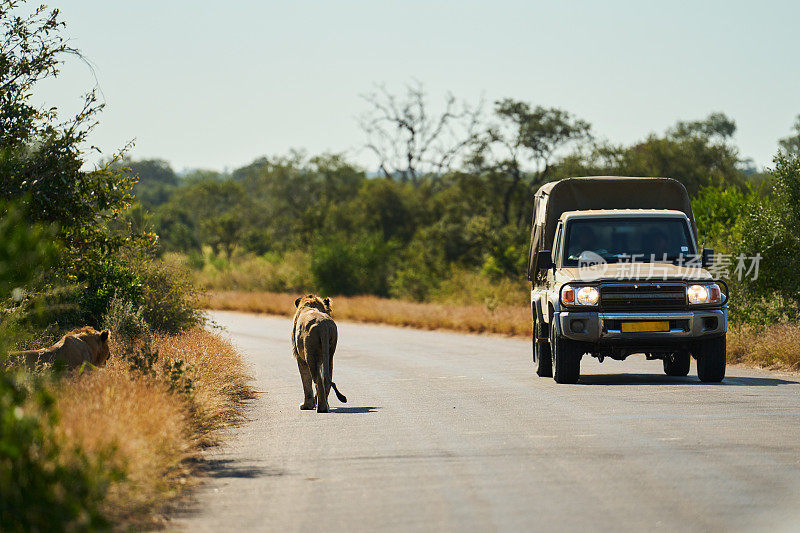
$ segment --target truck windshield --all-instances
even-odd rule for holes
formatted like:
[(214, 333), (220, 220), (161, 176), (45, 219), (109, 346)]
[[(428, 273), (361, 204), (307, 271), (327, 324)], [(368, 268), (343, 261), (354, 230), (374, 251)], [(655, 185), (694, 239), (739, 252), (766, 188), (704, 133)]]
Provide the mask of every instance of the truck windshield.
[(686, 220), (679, 218), (613, 218), (575, 219), (568, 222), (564, 250), (564, 266), (573, 266), (596, 262), (599, 256), (608, 263), (622, 262), (674, 262), (681, 259), (686, 260), (695, 253)]

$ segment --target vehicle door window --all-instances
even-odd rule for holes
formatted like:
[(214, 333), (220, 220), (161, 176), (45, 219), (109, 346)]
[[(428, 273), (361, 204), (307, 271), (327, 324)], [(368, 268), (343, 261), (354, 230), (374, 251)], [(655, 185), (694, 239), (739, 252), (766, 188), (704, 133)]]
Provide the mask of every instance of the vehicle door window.
[(554, 241), (552, 250), (552, 256), (553, 262), (557, 265), (559, 264), (559, 260), (561, 248), (561, 242), (562, 226), (563, 225), (559, 224), (556, 233), (555, 241)]

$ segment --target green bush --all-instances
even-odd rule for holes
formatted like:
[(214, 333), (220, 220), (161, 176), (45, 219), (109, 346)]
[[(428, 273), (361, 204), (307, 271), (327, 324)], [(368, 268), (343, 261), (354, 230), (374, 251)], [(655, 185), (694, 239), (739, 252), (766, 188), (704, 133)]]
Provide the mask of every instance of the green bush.
[(772, 173), (772, 189), (769, 197), (753, 199), (735, 225), (738, 238), (734, 244), (733, 253), (748, 256), (761, 255), (757, 280), (745, 275), (740, 282), (736, 280), (738, 303), (732, 303), (732, 318), (753, 322), (765, 323), (779, 317), (791, 320), (800, 319), (800, 278), (797, 274), (797, 260), (800, 256), (800, 235), (798, 231), (800, 224), (800, 156), (789, 157), (779, 154), (775, 159), (775, 167)]
[[(701, 189), (692, 204), (700, 238), (704, 244), (729, 257), (728, 280), (731, 289), (730, 316), (731, 322), (763, 324), (800, 319), (800, 279), (796, 274), (796, 258), (800, 257), (800, 236), (796, 230), (800, 225), (800, 158), (780, 154), (774, 159), (775, 168), (768, 173), (760, 189), (749, 188), (744, 190), (738, 188), (708, 187)], [(757, 279), (753, 279), (754, 272), (739, 274), (736, 270), (739, 256), (743, 256), (747, 267), (752, 266), (752, 258), (760, 254)]]
[(179, 265), (162, 261), (143, 262), (138, 273), (142, 281), (142, 293), (141, 304), (143, 320), (155, 331), (174, 334), (202, 323), (203, 315), (197, 307), (198, 294), (187, 271)]
[(100, 273), (94, 283), (79, 285), (73, 292), (78, 313), (50, 315), (51, 320), (57, 320), (65, 328), (89, 324), (97, 327), (104, 326), (128, 339), (146, 331), (176, 333), (199, 324), (202, 320), (202, 314), (197, 308), (198, 295), (186, 265), (173, 260), (174, 256), (168, 254), (165, 260), (154, 257), (154, 248), (145, 246), (123, 250), (108, 259), (94, 271)]
[[(81, 284), (82, 289), (79, 293), (78, 304), (82, 315), (80, 322), (98, 327), (102, 317), (106, 314), (113, 299), (117, 298), (135, 305), (140, 305), (143, 297), (142, 279), (126, 262), (122, 261), (116, 256), (111, 256), (100, 263), (85, 267), (85, 275)], [(76, 323), (76, 326), (84, 324)]]
[(304, 292), (310, 290), (313, 284), (313, 280), (310, 269), (310, 255), (306, 252), (298, 250), (282, 254), (271, 253), (260, 256), (249, 254), (234, 255), (231, 259), (215, 259), (203, 262), (202, 268), (194, 272), (194, 278), (197, 284), (205, 289), (222, 290), (289, 292)]
[(700, 190), (692, 200), (692, 209), (699, 234), (698, 237), (701, 245), (713, 248), (718, 252), (729, 252), (737, 238), (736, 232), (738, 220), (760, 196), (757, 192), (752, 189), (743, 190), (733, 187), (709, 186)]
[(34, 384), (32, 394), (19, 377), (3, 371), (0, 375), (0, 492), (0, 531), (52, 531), (104, 529), (108, 526), (99, 509), (110, 482), (122, 475), (116, 471), (104, 475), (99, 461), (95, 464), (78, 449), (62, 450), (53, 429), (57, 422), (53, 398), (41, 384)]
[(381, 236), (376, 234), (367, 234), (355, 239), (347, 239), (342, 236), (337, 236), (318, 243), (312, 247), (311, 268), (315, 287), (324, 294), (337, 295), (374, 294), (381, 296), (388, 295), (391, 266), (390, 261), (393, 244), (385, 242)]
[(137, 338), (149, 332), (150, 328), (149, 325), (144, 317), (143, 308), (135, 306), (131, 301), (116, 297), (110, 303), (109, 308), (103, 319), (103, 327), (110, 331), (112, 338), (121, 340), (127, 343), (131, 343)]
[(390, 295), (397, 298), (418, 301), (427, 301), (432, 293), (438, 288), (442, 280), (446, 278), (449, 271), (443, 248), (435, 245), (429, 240), (425, 238), (424, 232), (420, 232), (414, 237), (400, 257), (397, 268), (390, 282)]
[(449, 276), (430, 294), (430, 300), (434, 302), (458, 305), (483, 304), (488, 305), (526, 305), (530, 302), (529, 286), (527, 281), (523, 279), (503, 278), (493, 279), (482, 273), (461, 269), (453, 269)]

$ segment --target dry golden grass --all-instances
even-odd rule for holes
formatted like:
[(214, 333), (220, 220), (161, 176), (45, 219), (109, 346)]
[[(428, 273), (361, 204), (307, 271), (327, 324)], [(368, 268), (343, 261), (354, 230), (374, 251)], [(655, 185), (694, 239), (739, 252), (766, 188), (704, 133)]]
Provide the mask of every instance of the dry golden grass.
[(783, 323), (760, 328), (746, 326), (738, 326), (730, 328), (727, 338), (728, 361), (735, 363), (741, 363), (765, 368), (800, 371), (800, 324)]
[(253, 392), (248, 383), (250, 379), (244, 361), (241, 356), (229, 342), (218, 335), (201, 328), (196, 328), (178, 336), (158, 335), (153, 339), (152, 350), (158, 350), (160, 360), (171, 362), (182, 360), (188, 367), (187, 375), (194, 382), (194, 391), (192, 395), (192, 420), (194, 429), (197, 435), (203, 437), (203, 444), (213, 443), (213, 431), (241, 420), (241, 401), (253, 397)]
[[(494, 333), (521, 336), (531, 336), (531, 319), (529, 307), (521, 305), (500, 305), (496, 307), (483, 305), (449, 305), (430, 303), (420, 303), (380, 298), (372, 296), (333, 297), (333, 312), (335, 318), (370, 323), (378, 323), (432, 330), (441, 329), (478, 333)], [(294, 300), (298, 295), (266, 292), (254, 292), (248, 293), (228, 291), (224, 292), (209, 292), (202, 304), (211, 309), (240, 311), (288, 316), (292, 316), (294, 312)]]
[(144, 376), (121, 357), (123, 346), (117, 343), (112, 344), (112, 357), (105, 367), (63, 380), (57, 392), (60, 428), (66, 443), (81, 446), (91, 458), (113, 452), (104, 461), (107, 469), (120, 468), (125, 476), (112, 484), (104, 505), (104, 511), (117, 526), (153, 524), (158, 514), (191, 480), (192, 471), (190, 459), (202, 445), (214, 442), (214, 430), (238, 421), (241, 417), (241, 400), (252, 396), (242, 359), (231, 345), (215, 334), (198, 328), (177, 336), (158, 336), (153, 339), (152, 348), (159, 351), (159, 363), (183, 360), (188, 366), (187, 375), (195, 385), (191, 395), (171, 390), (167, 381), (156, 376)]
[(177, 489), (176, 482), (186, 475), (181, 465), (195, 447), (184, 400), (169, 391), (165, 385), (146, 379), (133, 379), (123, 364), (113, 363), (108, 367), (66, 382), (58, 392), (58, 406), (61, 417), (61, 428), (65, 436), (65, 444), (77, 444), (91, 457), (100, 457), (112, 450), (105, 467), (121, 469), (125, 477), (111, 485), (104, 507), (105, 514), (115, 523), (129, 522), (145, 515), (164, 498), (172, 497)]

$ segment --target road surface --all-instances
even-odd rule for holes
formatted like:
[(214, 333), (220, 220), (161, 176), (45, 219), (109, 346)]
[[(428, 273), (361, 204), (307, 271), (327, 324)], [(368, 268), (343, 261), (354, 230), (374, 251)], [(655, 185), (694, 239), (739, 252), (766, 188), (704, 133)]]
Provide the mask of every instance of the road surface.
[(259, 396), (248, 408), (249, 423), (232, 431), (226, 444), (205, 453), (211, 477), (172, 525), (190, 531), (563, 531), (800, 531), (800, 381), (797, 376), (731, 367), (724, 384), (700, 384), (693, 371), (688, 378), (664, 377), (660, 363), (635, 356), (624, 362), (584, 358), (580, 385), (560, 385), (534, 374), (527, 340), (346, 323), (339, 323), (339, 346), (335, 355), (334, 380), (350, 402), (341, 405), (331, 392), (331, 414), (298, 410), (304, 396), (296, 364), (290, 355), (288, 319), (215, 311), (211, 317), (225, 329), (251, 362)]

